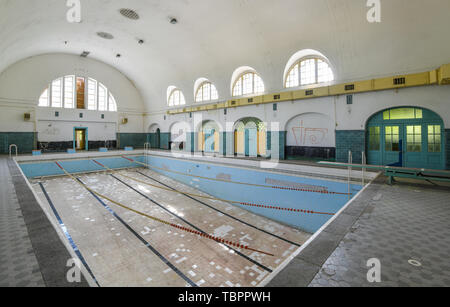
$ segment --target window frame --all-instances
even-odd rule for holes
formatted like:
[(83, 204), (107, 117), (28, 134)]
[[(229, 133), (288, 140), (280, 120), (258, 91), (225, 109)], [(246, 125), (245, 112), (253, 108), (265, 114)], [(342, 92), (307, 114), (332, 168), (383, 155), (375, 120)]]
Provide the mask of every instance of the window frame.
[[(65, 109), (78, 109), (77, 106), (78, 93), (77, 90), (77, 80), (80, 78), (84, 79), (84, 110), (104, 112), (118, 112), (118, 108), (116, 99), (107, 86), (96, 79), (79, 75), (66, 75), (55, 79), (48, 84), (48, 85), (41, 93), (38, 100), (38, 107), (46, 108)], [(54, 106), (53, 101), (53, 84), (56, 80), (61, 82), (61, 106)], [(66, 78), (70, 77), (72, 78), (72, 86), (71, 84), (72, 92), (72, 107), (66, 107), (66, 89), (67, 85)], [(95, 89), (92, 90), (95, 91), (95, 108), (90, 110), (89, 106), (89, 82), (95, 82)], [(99, 97), (100, 87), (104, 87), (105, 91), (106, 110), (99, 110)], [(42, 97), (47, 90), (47, 103), (45, 106), (40, 104)], [(110, 100), (112, 95), (112, 101)]]
[[(168, 107), (173, 108), (179, 107), (181, 106), (185, 106), (186, 104), (186, 100), (184, 95), (182, 91), (178, 88), (174, 88), (170, 93), (170, 94), (168, 97), (167, 103)], [(179, 98), (179, 104), (175, 104), (175, 99), (174, 97), (174, 101), (173, 105), (170, 105), (170, 101), (173, 96), (176, 93), (174, 92), (178, 92), (180, 93)], [(181, 99), (182, 98), (184, 99)]]
[[(261, 95), (265, 93), (266, 89), (264, 81), (260, 75), (257, 72), (253, 71), (245, 71), (238, 76), (234, 82), (232, 88), (232, 97), (244, 97), (257, 95)], [(250, 74), (252, 74), (253, 79), (252, 82), (252, 93), (244, 94), (244, 76)], [(264, 87), (264, 90), (260, 92), (256, 92), (256, 84), (255, 80), (256, 80), (255, 76), (259, 77)], [(241, 82), (240, 86), (241, 88), (241, 92), (239, 95), (235, 95), (235, 89), (238, 82)]]
[[(197, 103), (201, 103), (206, 102), (215, 101), (219, 100), (219, 97), (218, 92), (216, 87), (212, 82), (208, 81), (203, 81), (198, 87), (195, 94), (195, 102)], [(205, 85), (210, 85), (209, 91), (210, 96), (210, 100), (204, 99), (204, 94), (203, 90)], [(211, 98), (213, 97), (212, 92), (213, 94), (213, 87), (217, 94), (217, 98)], [(202, 99), (200, 100), (197, 99), (198, 95), (201, 90), (202, 92)]]
[[(284, 83), (284, 88), (295, 88), (305, 86), (309, 86), (319, 84), (324, 84), (335, 81), (335, 75), (331, 65), (329, 61), (323, 57), (317, 56), (307, 56), (299, 59), (293, 63), (287, 72), (285, 76)], [(301, 79), (302, 81), (301, 63), (309, 60), (314, 60), (315, 72), (315, 82), (312, 83), (302, 84)], [(328, 66), (331, 71), (333, 77), (332, 80), (327, 81), (319, 82), (319, 61), (321, 61), (328, 65)], [(289, 77), (291, 73), (297, 66), (298, 84), (294, 86), (287, 86), (287, 82)]]

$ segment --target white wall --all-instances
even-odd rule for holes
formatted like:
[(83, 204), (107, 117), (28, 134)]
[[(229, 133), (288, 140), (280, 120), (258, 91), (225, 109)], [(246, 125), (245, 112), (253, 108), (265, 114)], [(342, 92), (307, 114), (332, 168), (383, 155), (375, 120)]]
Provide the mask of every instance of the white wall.
[[(69, 141), (73, 139), (73, 127), (89, 127), (89, 141), (116, 140), (116, 132), (129, 133), (144, 133), (143, 116), (144, 105), (140, 94), (131, 81), (119, 71), (108, 65), (98, 61), (73, 55), (61, 54), (48, 54), (25, 59), (11, 66), (0, 74), (0, 132), (38, 132), (39, 141), (49, 142), (56, 141)], [(51, 81), (59, 77), (73, 74), (78, 76), (91, 77), (106, 85), (115, 98), (118, 106), (118, 112), (102, 112), (97, 111), (43, 108), (37, 107), (38, 101), (41, 94)], [(33, 118), (29, 121), (24, 121), (24, 113), (31, 113)], [(122, 118), (128, 118), (128, 124), (122, 125)], [(55, 118), (55, 111), (59, 111), (60, 116)], [(84, 113), (83, 119), (79, 118), (79, 113)], [(101, 119), (101, 114), (105, 114), (105, 119)]]
[[(193, 117), (189, 119), (189, 114), (167, 115), (165, 121), (163, 113), (147, 115), (144, 124), (147, 130), (151, 124), (159, 124), (163, 132), (167, 132), (173, 123), (184, 121), (190, 125), (191, 129), (203, 120), (212, 120), (217, 121), (224, 131), (233, 131), (234, 124), (239, 120), (246, 117), (255, 117), (268, 124), (268, 130), (277, 131), (271, 128), (271, 123), (278, 125), (280, 131), (287, 131), (292, 130), (292, 125), (300, 123), (294, 121), (303, 121), (303, 124), (311, 128), (327, 129), (331, 132), (321, 146), (328, 147), (335, 146), (334, 130), (364, 130), (367, 121), (371, 116), (380, 111), (389, 108), (403, 106), (416, 106), (430, 109), (442, 117), (446, 128), (450, 129), (450, 86), (427, 86), (420, 87), (355, 94), (353, 100), (353, 105), (347, 105), (346, 95), (316, 98), (278, 103), (278, 111), (273, 111), (273, 104), (233, 108), (227, 109), (227, 115), (224, 115), (224, 110), (218, 110), (193, 113)], [(288, 145), (294, 146), (296, 140), (288, 136)], [(313, 146), (312, 143), (304, 146)]]

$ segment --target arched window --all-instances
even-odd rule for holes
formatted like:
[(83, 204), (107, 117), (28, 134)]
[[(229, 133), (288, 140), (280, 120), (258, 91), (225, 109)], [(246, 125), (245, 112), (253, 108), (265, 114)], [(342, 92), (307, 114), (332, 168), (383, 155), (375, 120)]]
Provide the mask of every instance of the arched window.
[(170, 107), (184, 105), (186, 104), (185, 98), (183, 94), (180, 89), (174, 88), (176, 89), (173, 89), (169, 96), (168, 101), (168, 106)]
[(233, 96), (241, 96), (246, 95), (259, 94), (264, 93), (265, 89), (264, 82), (258, 74), (254, 72), (246, 72), (241, 75), (233, 85)]
[(71, 109), (86, 109), (86, 104), (88, 110), (92, 110), (117, 112), (117, 106), (115, 98), (105, 85), (91, 78), (87, 78), (70, 75), (53, 80), (40, 96), (38, 106), (41, 107), (66, 108)]
[(207, 81), (205, 81), (199, 86), (195, 96), (196, 96), (196, 102), (202, 102), (216, 100), (220, 97), (218, 97), (218, 92), (216, 88), (211, 82)]
[(287, 74), (286, 79), (285, 86), (286, 88), (297, 87), (303, 85), (308, 85), (329, 82), (334, 80), (334, 75), (328, 63), (322, 59), (318, 58), (303, 58), (292, 65)]

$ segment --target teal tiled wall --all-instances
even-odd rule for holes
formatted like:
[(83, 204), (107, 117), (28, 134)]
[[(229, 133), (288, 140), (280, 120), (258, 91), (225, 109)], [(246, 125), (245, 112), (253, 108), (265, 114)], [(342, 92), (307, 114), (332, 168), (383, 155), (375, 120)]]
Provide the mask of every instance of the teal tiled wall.
[(35, 149), (36, 144), (35, 143), (37, 139), (37, 133), (31, 132), (0, 132), (0, 154), (9, 154), (9, 146), (12, 144), (17, 144), (19, 153), (31, 153), (33, 149)]
[(450, 129), (446, 129), (445, 132), (445, 150), (446, 168), (448, 170), (450, 170)]
[(353, 163), (362, 163), (362, 152), (365, 151), (365, 130), (342, 130), (340, 131), (336, 131), (336, 161), (346, 163), (348, 162), (348, 154), (351, 149), (353, 156)]
[(227, 132), (221, 132), (220, 135), (220, 140), (219, 153), (224, 156), (226, 156), (227, 152)]
[(160, 149), (170, 150), (169, 145), (171, 138), (171, 133), (161, 133), (160, 138), (161, 138), (160, 143)]
[(195, 151), (195, 133), (193, 132), (187, 132), (186, 135), (186, 146), (185, 151), (187, 152), (194, 153)]
[(146, 133), (118, 133), (117, 136), (118, 145), (119, 149), (122, 149), (129, 146), (136, 148), (144, 148), (144, 144), (148, 141), (148, 134)]

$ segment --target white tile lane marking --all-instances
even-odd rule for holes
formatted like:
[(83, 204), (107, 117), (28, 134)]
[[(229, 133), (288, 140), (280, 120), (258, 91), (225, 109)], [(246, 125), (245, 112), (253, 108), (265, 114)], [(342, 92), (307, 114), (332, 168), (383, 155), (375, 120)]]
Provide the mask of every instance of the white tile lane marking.
[(189, 258), (186, 257), (184, 257), (175, 262), (178, 264), (183, 262), (187, 260)]
[(193, 277), (197, 276), (196, 275), (196, 273), (192, 271), (190, 271), (187, 273)]

